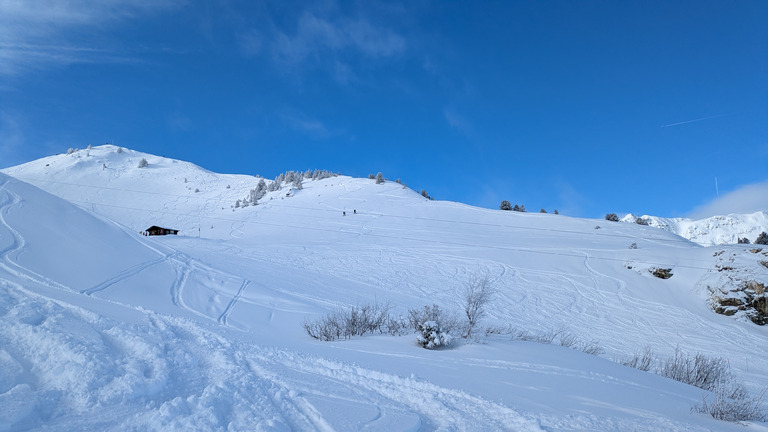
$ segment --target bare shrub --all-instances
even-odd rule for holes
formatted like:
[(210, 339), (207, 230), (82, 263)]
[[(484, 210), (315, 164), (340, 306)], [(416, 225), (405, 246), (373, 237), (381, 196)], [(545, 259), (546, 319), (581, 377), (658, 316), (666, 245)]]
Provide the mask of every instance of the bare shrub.
[(730, 377), (727, 367), (726, 359), (709, 357), (699, 353), (692, 357), (681, 352), (680, 348), (676, 348), (674, 357), (667, 359), (659, 370), (659, 374), (666, 377), (707, 390), (713, 390), (718, 383), (727, 382)]
[[(742, 383), (724, 383), (720, 382), (714, 389), (712, 395), (704, 395), (701, 405), (696, 405), (692, 408), (692, 412), (707, 413), (716, 419), (733, 422), (750, 421), (766, 421), (768, 418), (763, 403), (763, 399), (765, 394), (765, 390), (756, 396), (750, 396)], [(708, 396), (712, 396), (711, 400)]]
[(305, 319), (302, 325), (304, 329), (310, 337), (324, 341), (333, 341), (348, 337), (344, 331), (344, 326), (342, 322), (340, 314), (337, 312), (326, 315), (319, 319), (312, 321)]
[(308, 335), (318, 340), (329, 341), (349, 338), (353, 336), (360, 336), (370, 333), (390, 333), (387, 325), (392, 324), (400, 328), (403, 323), (392, 319), (389, 315), (390, 303), (381, 304), (377, 303), (354, 306), (347, 310), (338, 310), (314, 321), (304, 320), (303, 327)]
[(566, 331), (564, 327), (560, 327), (553, 330), (549, 330), (543, 333), (539, 333), (537, 336), (536, 341), (540, 343), (547, 344), (552, 344), (555, 339), (561, 339), (563, 334), (566, 334)]
[(596, 356), (604, 353), (605, 351), (599, 344), (597, 341), (589, 341), (591, 342), (586, 342), (582, 344), (577, 345), (575, 348), (578, 350), (590, 355), (594, 355)]
[(493, 335), (507, 335), (512, 334), (515, 330), (514, 326), (509, 325), (505, 326), (489, 326), (484, 328), (484, 333), (486, 337)]
[(573, 334), (568, 332), (564, 332), (560, 334), (559, 340), (559, 344), (564, 347), (572, 348), (576, 346), (578, 341), (576, 336)]
[(495, 293), (492, 283), (487, 273), (481, 276), (474, 276), (469, 280), (462, 293), (464, 302), (464, 312), (467, 319), (467, 326), (464, 337), (470, 337), (479, 320), (483, 318), (485, 314), (487, 305)]
[(411, 333), (411, 327), (408, 319), (401, 316), (396, 316), (388, 315), (384, 327), (389, 335), (396, 336), (403, 335)]
[(621, 364), (646, 372), (651, 370), (655, 361), (654, 354), (650, 347), (646, 346), (641, 353), (636, 352), (632, 358), (628, 360), (620, 362)]

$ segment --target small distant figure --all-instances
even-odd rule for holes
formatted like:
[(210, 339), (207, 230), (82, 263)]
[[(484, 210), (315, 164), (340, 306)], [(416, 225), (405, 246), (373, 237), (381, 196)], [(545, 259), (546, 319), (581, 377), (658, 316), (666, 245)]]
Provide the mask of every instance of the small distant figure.
[(356, 209), (353, 210), (354, 214), (358, 214), (356, 213)]
[(103, 165), (103, 169), (104, 171), (107, 167), (105, 163)]
[(346, 216), (346, 212), (344, 210), (343, 212), (343, 216)]

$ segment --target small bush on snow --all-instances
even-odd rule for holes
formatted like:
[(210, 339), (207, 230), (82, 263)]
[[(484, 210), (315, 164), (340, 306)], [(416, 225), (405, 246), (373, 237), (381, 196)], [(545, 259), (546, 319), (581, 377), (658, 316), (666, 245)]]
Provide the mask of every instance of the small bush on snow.
[(704, 396), (701, 404), (692, 407), (692, 412), (707, 413), (716, 419), (733, 422), (750, 421), (764, 421), (768, 420), (763, 404), (764, 390), (759, 396), (750, 396), (742, 383), (727, 383), (721, 382), (714, 388), (711, 400), (708, 396)]
[(450, 344), (453, 338), (446, 332), (442, 330), (436, 321), (427, 321), (418, 325), (417, 342), (420, 346), (429, 349), (433, 349), (441, 346), (445, 346)]
[(303, 327), (308, 335), (316, 339), (327, 341), (332, 341), (342, 339), (347, 339), (353, 336), (360, 336), (373, 332), (396, 334), (404, 327), (403, 321), (392, 318), (389, 314), (390, 304), (373, 303), (355, 306), (347, 310), (339, 310), (314, 321), (304, 320)]
[(431, 306), (426, 306), (422, 309), (408, 309), (408, 320), (411, 327), (416, 331), (420, 331), (422, 324), (431, 321), (435, 321), (443, 331), (448, 333), (452, 333), (460, 327), (458, 319), (455, 314), (446, 312), (442, 310), (435, 303)]
[(680, 348), (676, 348), (674, 357), (668, 359), (660, 368), (659, 374), (668, 378), (698, 387), (707, 390), (714, 390), (717, 385), (728, 381), (730, 377), (726, 360), (722, 358), (711, 358), (699, 353), (692, 357), (681, 352)]
[(628, 360), (619, 362), (623, 365), (631, 367), (645, 372), (650, 371), (653, 366), (655, 362), (654, 354), (650, 347), (646, 346), (641, 354), (636, 352), (632, 358)]

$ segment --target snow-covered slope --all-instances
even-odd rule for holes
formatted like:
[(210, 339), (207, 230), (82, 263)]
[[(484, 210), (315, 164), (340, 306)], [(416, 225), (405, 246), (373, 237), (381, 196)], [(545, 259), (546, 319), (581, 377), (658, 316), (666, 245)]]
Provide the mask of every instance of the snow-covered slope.
[[(760, 256), (742, 247), (705, 248), (655, 228), (551, 215), (495, 211), (426, 199), (396, 183), (341, 177), (305, 182), (302, 190), (284, 189), (266, 194), (255, 207), (233, 208), (234, 200), (245, 197), (259, 179), (211, 173), (186, 163), (106, 146), (36, 161), (3, 171), (77, 204), (80, 208), (13, 178), (0, 176), (0, 430), (681, 430), (745, 430), (690, 411), (704, 394), (703, 390), (616, 364), (649, 346), (660, 361), (680, 351), (726, 358), (733, 374), (753, 391), (768, 387), (768, 366), (764, 361), (768, 330), (742, 318), (715, 314), (707, 303), (714, 278), (729, 253), (757, 279), (768, 275), (757, 261)], [(338, 342), (318, 342), (305, 335), (301, 323), (339, 308), (371, 302), (389, 302), (395, 314), (434, 303), (445, 309), (460, 310), (460, 293), (470, 276), (488, 274), (497, 290), (483, 323), (539, 333), (562, 330), (605, 351), (597, 357), (564, 347), (491, 336), (472, 343), (461, 340), (449, 350), (419, 349), (413, 336), (366, 336)], [(153, 224), (182, 229), (180, 236), (144, 237), (137, 233)], [(672, 269), (672, 279), (657, 279), (647, 270), (656, 267)], [(767, 430), (764, 424), (752, 423), (749, 430)], [(149, 167), (137, 168), (140, 158), (147, 158)]]
[[(671, 232), (698, 244), (705, 246), (731, 244), (737, 244), (740, 239), (745, 238), (752, 242), (763, 232), (768, 232), (768, 211), (761, 211), (750, 214), (732, 214), (721, 216), (715, 216), (697, 220), (686, 218), (665, 218), (646, 215), (641, 217), (651, 226)], [(621, 222), (635, 223), (637, 219), (635, 215), (629, 214), (622, 218)]]

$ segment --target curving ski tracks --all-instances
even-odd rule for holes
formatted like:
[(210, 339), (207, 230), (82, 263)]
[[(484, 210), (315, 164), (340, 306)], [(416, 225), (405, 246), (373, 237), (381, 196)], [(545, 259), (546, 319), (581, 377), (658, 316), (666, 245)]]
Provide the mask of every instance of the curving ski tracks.
[(244, 280), (237, 293), (232, 299), (227, 306), (222, 314), (218, 317), (218, 322), (223, 325), (228, 325), (228, 317), (232, 310), (235, 305), (241, 297), (252, 281)]

